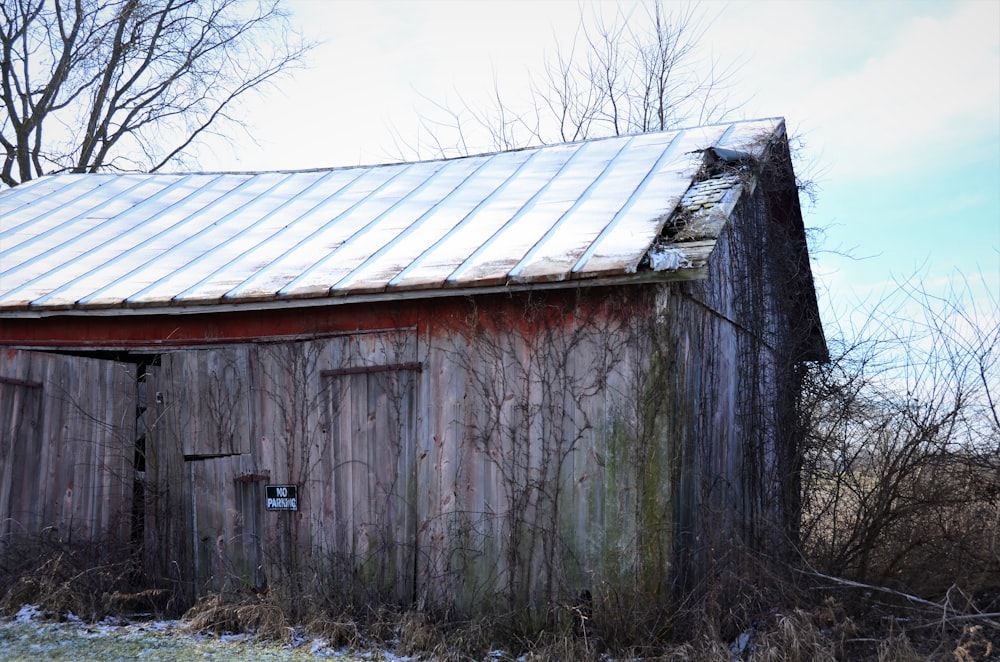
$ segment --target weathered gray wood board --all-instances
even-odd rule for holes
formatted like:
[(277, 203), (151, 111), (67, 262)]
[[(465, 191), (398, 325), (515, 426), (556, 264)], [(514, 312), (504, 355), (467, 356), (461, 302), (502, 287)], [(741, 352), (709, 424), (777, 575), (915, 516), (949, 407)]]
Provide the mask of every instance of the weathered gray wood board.
[(132, 494), (136, 379), (132, 367), (108, 361), (3, 349), (0, 359), (0, 513), (0, 536), (36, 535), (44, 529), (63, 540), (114, 538), (128, 541)]

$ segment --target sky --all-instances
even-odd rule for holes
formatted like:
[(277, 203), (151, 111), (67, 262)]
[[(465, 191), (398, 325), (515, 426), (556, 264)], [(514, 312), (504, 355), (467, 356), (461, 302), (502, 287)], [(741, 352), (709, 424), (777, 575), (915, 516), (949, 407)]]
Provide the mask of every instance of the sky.
[[(1000, 291), (1000, 2), (993, 0), (954, 2), (749, 1), (727, 2), (707, 0), (695, 6), (703, 31), (694, 61), (733, 69), (728, 98), (741, 104), (732, 119), (785, 116), (791, 138), (799, 145), (796, 173), (815, 184), (815, 203), (803, 197), (824, 321), (828, 326), (892, 292), (903, 280), (914, 280), (937, 294), (958, 282), (969, 282), (983, 316), (1000, 325), (996, 293)], [(291, 22), (307, 39), (319, 42), (305, 67), (241, 108), (253, 139), (242, 136), (198, 153), (199, 165), (206, 170), (296, 169), (367, 164), (398, 160), (397, 139), (413, 142), (419, 117), (434, 113), (431, 100), (451, 106), (487, 104), (496, 84), (507, 99), (516, 99), (528, 89), (529, 73), (539, 73), (558, 43), (570, 43), (582, 11), (637, 12), (633, 0), (585, 2), (570, 0), (353, 2), (334, 0), (290, 0)]]

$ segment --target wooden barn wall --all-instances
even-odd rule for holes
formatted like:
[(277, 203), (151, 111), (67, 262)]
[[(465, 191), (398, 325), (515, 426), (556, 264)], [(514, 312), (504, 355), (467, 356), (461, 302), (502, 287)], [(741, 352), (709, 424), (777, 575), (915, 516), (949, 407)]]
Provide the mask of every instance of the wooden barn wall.
[(61, 542), (108, 541), (124, 543), (129, 540), (133, 484), (134, 437), (136, 410), (134, 366), (99, 360), (7, 349), (0, 350), (0, 516), (0, 539), (7, 540), (14, 537), (45, 535)]
[(653, 312), (650, 298), (621, 296), (617, 300), (564, 302), (518, 300), (501, 311), (471, 311), (465, 320), (430, 339), (426, 390), (435, 394), (417, 478), (420, 511), (418, 582), (424, 601), (462, 608), (479, 605), (514, 609), (528, 607), (544, 610), (555, 604), (572, 604), (581, 591), (615, 585), (627, 595), (663, 593), (669, 584), (671, 544), (669, 458), (644, 406), (657, 397), (636, 376), (645, 356), (643, 334)]
[[(294, 584), (311, 575), (355, 600), (377, 599), (457, 608), (542, 606), (608, 582), (663, 592), (669, 588), (672, 545), (670, 456), (658, 417), (663, 414), (656, 386), (636, 378), (648, 361), (647, 335), (655, 318), (652, 295), (620, 292), (615, 297), (509, 298), (485, 311), (466, 301), (409, 327), (304, 341), (230, 346), (165, 353), (147, 373), (149, 431), (146, 458), (146, 539), (150, 572), (168, 583), (173, 573), (197, 592)], [(299, 512), (265, 512), (263, 494), (265, 484), (293, 484), (299, 486)]]
[(789, 301), (793, 298), (797, 251), (790, 247), (788, 229), (780, 226), (768, 211), (769, 192), (764, 183), (740, 203), (713, 252), (708, 279), (667, 289), (664, 304), (665, 318), (683, 318), (689, 322), (671, 327), (674, 339), (666, 344), (675, 351), (676, 381), (672, 437), (679, 443), (675, 472), (678, 485), (675, 516), (679, 585), (690, 586), (706, 574), (712, 564), (736, 547), (765, 552), (779, 560), (793, 538), (796, 518), (799, 431), (795, 409), (800, 365), (809, 332)]

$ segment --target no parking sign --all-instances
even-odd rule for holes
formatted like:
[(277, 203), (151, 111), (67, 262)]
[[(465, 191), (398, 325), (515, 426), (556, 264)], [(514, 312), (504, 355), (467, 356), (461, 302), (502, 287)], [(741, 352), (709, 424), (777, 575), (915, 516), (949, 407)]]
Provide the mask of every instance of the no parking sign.
[(297, 490), (297, 485), (265, 485), (266, 509), (270, 511), (298, 511)]

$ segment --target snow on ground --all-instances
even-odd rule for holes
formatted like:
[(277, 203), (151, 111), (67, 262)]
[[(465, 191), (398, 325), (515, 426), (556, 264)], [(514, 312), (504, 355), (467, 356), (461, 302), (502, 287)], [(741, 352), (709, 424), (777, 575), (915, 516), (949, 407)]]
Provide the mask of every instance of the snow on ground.
[(245, 635), (202, 636), (185, 632), (181, 621), (130, 622), (119, 619), (109, 619), (97, 624), (87, 624), (71, 614), (61, 623), (44, 622), (39, 608), (25, 605), (13, 618), (0, 621), (0, 662), (31, 660), (115, 662), (137, 660), (163, 661), (168, 660), (190, 660), (248, 662), (298, 662), (310, 660), (336, 660), (342, 662), (359, 662), (367, 660), (382, 660), (388, 662), (404, 662), (409, 658), (401, 658), (387, 651), (355, 652), (330, 649), (322, 639), (297, 638), (295, 647), (255, 642)]

